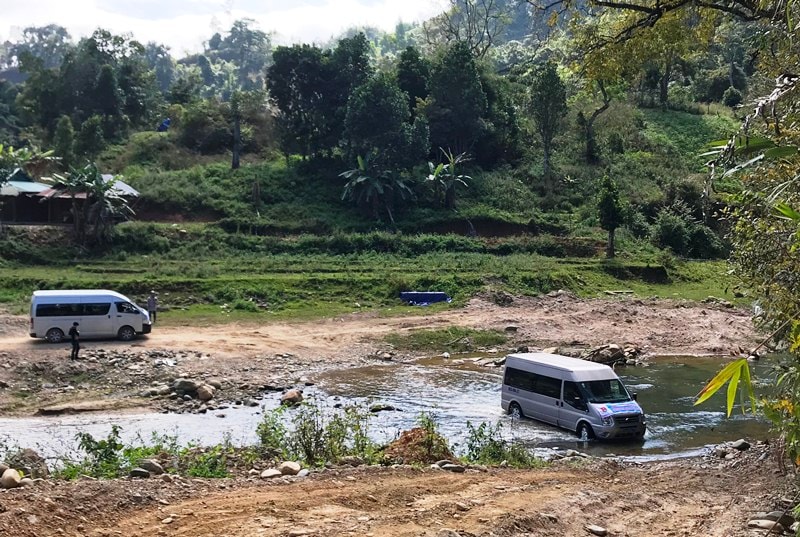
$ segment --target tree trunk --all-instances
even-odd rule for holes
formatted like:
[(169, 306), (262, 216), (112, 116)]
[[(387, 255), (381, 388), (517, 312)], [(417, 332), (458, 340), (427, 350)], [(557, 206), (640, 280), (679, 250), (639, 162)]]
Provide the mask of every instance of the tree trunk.
[(545, 142), (543, 145), (544, 156), (543, 157), (543, 176), (545, 188), (547, 194), (552, 194), (553, 187), (552, 189), (550, 166), (550, 155), (551, 149), (549, 143)]
[(608, 232), (608, 238), (607, 249), (606, 254), (609, 259), (615, 257), (615, 229), (610, 229)]
[(231, 169), (239, 169), (240, 165), (241, 141), (241, 121), (238, 113), (234, 116), (233, 127), (233, 141), (232, 160)]
[(603, 99), (603, 104), (593, 112), (591, 116), (585, 121), (585, 154), (586, 162), (590, 164), (596, 164), (600, 161), (596, 140), (594, 128), (594, 123), (599, 116), (609, 108), (611, 100), (605, 88), (603, 81), (598, 81), (597, 84)]
[(456, 195), (455, 188), (454, 184), (448, 187), (445, 192), (445, 209), (455, 209)]
[(672, 59), (671, 54), (667, 59), (665, 65), (664, 72), (663, 76), (659, 79), (659, 101), (662, 106), (666, 107), (668, 103), (668, 85), (671, 77), (672, 63)]

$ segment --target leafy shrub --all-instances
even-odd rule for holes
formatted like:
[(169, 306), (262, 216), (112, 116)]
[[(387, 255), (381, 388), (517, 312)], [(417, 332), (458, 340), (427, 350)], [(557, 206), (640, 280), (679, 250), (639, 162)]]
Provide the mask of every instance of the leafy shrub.
[(689, 237), (689, 227), (685, 219), (667, 210), (663, 210), (659, 214), (653, 228), (653, 241), (658, 247), (671, 249), (675, 254), (683, 256), (688, 253)]
[(697, 225), (691, 228), (688, 245), (689, 255), (694, 258), (703, 259), (711, 259), (725, 257), (727, 254), (727, 249), (725, 245), (718, 235), (712, 230), (706, 226), (702, 225)]
[(223, 114), (221, 108), (217, 103), (210, 101), (199, 101), (189, 105), (185, 110), (181, 121), (180, 140), (187, 148), (204, 153), (218, 153), (230, 149), (233, 139), (231, 130), (227, 120)]
[(640, 212), (629, 206), (625, 218), (624, 226), (630, 231), (633, 236), (640, 239), (645, 238), (650, 236), (652, 232), (652, 228), (648, 222), (646, 216)]
[(471, 462), (487, 465), (497, 465), (504, 463), (512, 467), (525, 468), (537, 467), (542, 465), (543, 461), (535, 457), (522, 446), (518, 444), (509, 442), (502, 438), (500, 423), (493, 425), (482, 422), (477, 428), (467, 421), (467, 434), (466, 444), (467, 448), (466, 459)]
[(723, 92), (722, 100), (723, 104), (727, 106), (732, 108), (742, 103), (743, 99), (742, 92), (732, 86)]
[(182, 464), (186, 466), (186, 474), (193, 477), (208, 478), (224, 478), (229, 476), (228, 467), (228, 458), (233, 450), (227, 442), (223, 444), (204, 449), (200, 448), (188, 448), (181, 453)]
[(311, 466), (319, 466), (328, 463), (335, 463), (345, 456), (354, 456), (368, 462), (375, 460), (379, 448), (368, 438), (370, 413), (357, 405), (331, 411), (325, 410), (313, 401), (307, 401), (296, 407), (296, 413), (291, 419), (291, 427), (285, 426), (286, 409), (282, 407), (265, 413), (257, 428), (257, 434), (261, 451), (269, 455), (302, 460)]

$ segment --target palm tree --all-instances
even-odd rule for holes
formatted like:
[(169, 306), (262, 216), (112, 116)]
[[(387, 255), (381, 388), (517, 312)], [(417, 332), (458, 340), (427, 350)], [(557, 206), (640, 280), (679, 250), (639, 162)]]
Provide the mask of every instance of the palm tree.
[(449, 149), (440, 148), (445, 157), (446, 162), (435, 165), (431, 162), (428, 163), (430, 172), (425, 181), (432, 182), (443, 201), (445, 208), (450, 209), (455, 209), (456, 193), (456, 187), (460, 185), (467, 187), (467, 180), (473, 179), (467, 175), (461, 175), (456, 172), (456, 168), (461, 164), (470, 160), (465, 152), (456, 155)]
[(392, 212), (392, 207), (396, 194), (402, 199), (413, 196), (413, 192), (406, 180), (396, 172), (380, 170), (371, 165), (371, 158), (368, 154), (366, 158), (357, 157), (357, 167), (353, 169), (342, 172), (339, 176), (349, 180), (344, 186), (342, 199), (348, 199), (360, 205), (370, 205), (374, 219), (379, 219), (380, 206), (382, 202), (392, 225), (395, 223)]

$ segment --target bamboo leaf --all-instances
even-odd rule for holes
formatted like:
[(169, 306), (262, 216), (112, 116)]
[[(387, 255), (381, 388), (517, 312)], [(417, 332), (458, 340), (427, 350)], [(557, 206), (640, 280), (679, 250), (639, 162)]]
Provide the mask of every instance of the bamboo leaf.
[(781, 147), (775, 147), (767, 150), (764, 154), (765, 158), (771, 159), (775, 159), (784, 158), (794, 155), (798, 152), (798, 148), (795, 146), (785, 146)]
[(780, 202), (775, 205), (775, 209), (779, 214), (783, 218), (788, 219), (794, 221), (800, 221), (800, 213), (790, 206), (784, 202)]
[[(694, 404), (695, 406), (700, 404), (708, 399), (713, 395), (727, 382), (731, 379), (736, 371), (743, 367), (747, 367), (747, 359), (741, 359), (730, 363), (725, 367), (714, 377), (708, 382), (704, 388), (700, 391)], [(749, 378), (749, 369), (746, 377)]]
[(745, 359), (744, 361), (744, 365), (742, 369), (742, 374), (744, 385), (751, 403), (751, 410), (755, 412), (756, 406), (756, 401), (752, 383), (751, 374), (749, 369), (749, 365)]
[(734, 373), (730, 380), (727, 391), (727, 417), (730, 417), (736, 398), (739, 386), (739, 382), (741, 374), (741, 367), (734, 372)]

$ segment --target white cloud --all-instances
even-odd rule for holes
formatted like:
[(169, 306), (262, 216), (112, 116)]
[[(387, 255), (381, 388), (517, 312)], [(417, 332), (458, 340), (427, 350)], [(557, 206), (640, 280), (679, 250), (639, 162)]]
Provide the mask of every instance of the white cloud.
[(15, 39), (22, 28), (29, 26), (41, 26), (53, 23), (66, 27), (75, 38), (87, 36), (99, 26), (115, 33), (130, 33), (141, 42), (155, 41), (169, 45), (176, 56), (202, 50), (202, 42), (218, 31), (225, 31), (235, 19), (253, 18), (262, 30), (275, 33), (278, 43), (325, 41), (353, 25), (369, 25), (391, 31), (398, 21), (411, 22), (423, 20), (441, 11), (442, 0), (299, 0), (292, 2), (277, 0), (262, 0), (258, 2), (229, 0), (141, 0), (134, 2), (122, 0), (0, 0), (0, 41)]

